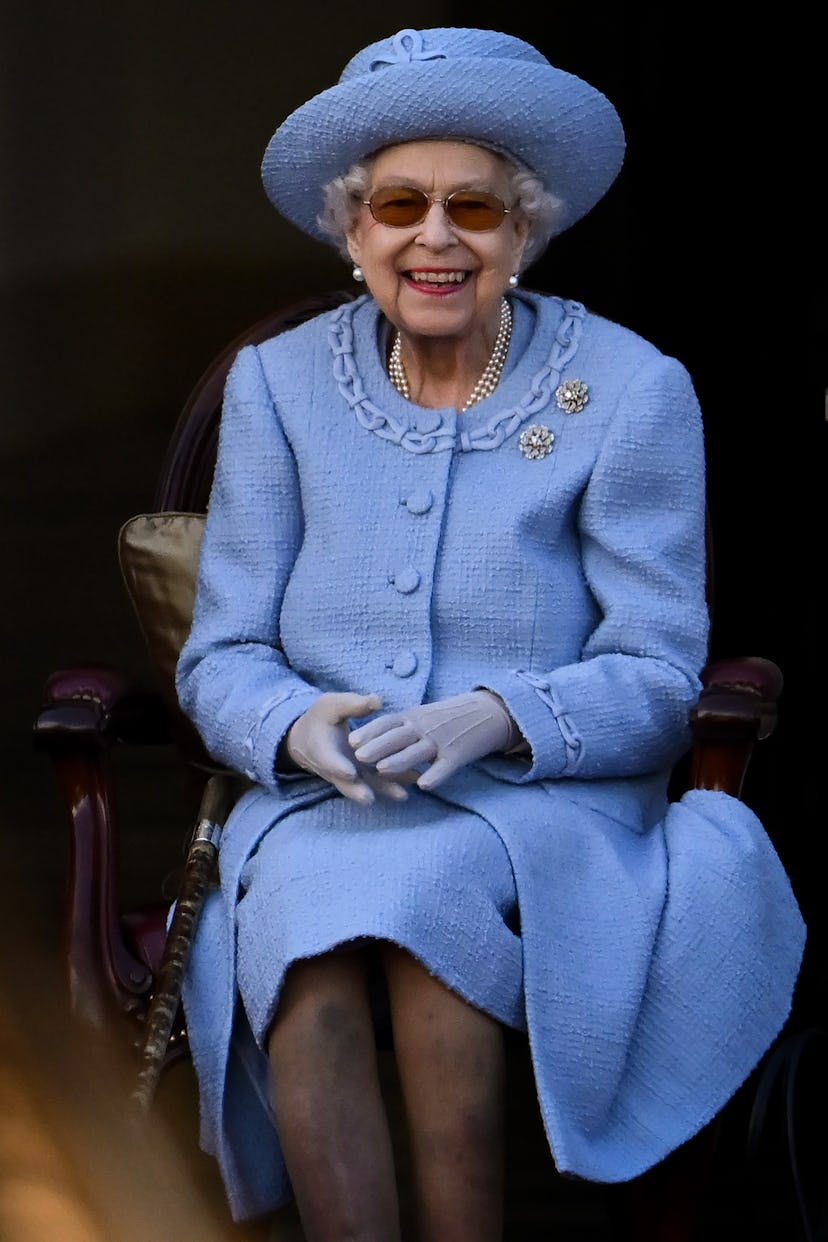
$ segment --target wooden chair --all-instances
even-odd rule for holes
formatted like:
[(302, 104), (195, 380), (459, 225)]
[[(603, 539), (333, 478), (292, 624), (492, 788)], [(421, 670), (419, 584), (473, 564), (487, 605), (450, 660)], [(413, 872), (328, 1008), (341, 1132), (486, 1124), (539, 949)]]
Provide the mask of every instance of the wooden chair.
[[(148, 515), (122, 528), (120, 551), (124, 575), (157, 675), (154, 685), (137, 684), (130, 674), (102, 663), (57, 669), (46, 681), (42, 708), (34, 725), (35, 743), (51, 760), (65, 806), (71, 844), (66, 906), (66, 965), (71, 1007), (78, 1020), (96, 1030), (115, 1029), (139, 1045), (163, 953), (169, 901), (160, 900), (140, 909), (124, 910), (119, 890), (114, 754), (138, 747), (163, 745), (186, 771), (196, 799), (215, 767), (175, 700), (171, 674), (191, 609), (198, 538), (208, 500), (215, 460), (223, 386), (232, 361), (241, 345), (259, 342), (355, 295), (341, 291), (293, 305), (260, 320), (222, 351), (197, 382), (173, 430)], [(783, 681), (779, 668), (765, 658), (741, 657), (716, 660), (703, 670), (703, 691), (691, 714), (692, 749), (675, 771), (673, 794), (677, 797), (687, 788), (715, 789), (739, 798), (755, 744), (772, 733)], [(692, 1209), (713, 1131), (613, 1198), (618, 1207), (619, 1234), (639, 1242), (688, 1242), (693, 1236)], [(177, 1024), (167, 1054), (167, 1063), (188, 1052), (183, 1019)], [(158, 544), (155, 535), (166, 530), (171, 539)]]

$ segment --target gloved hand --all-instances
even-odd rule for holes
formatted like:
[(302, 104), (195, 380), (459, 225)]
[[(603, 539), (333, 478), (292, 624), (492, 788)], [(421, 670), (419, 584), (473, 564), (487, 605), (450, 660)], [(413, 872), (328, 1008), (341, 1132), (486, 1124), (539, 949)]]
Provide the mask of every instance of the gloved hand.
[(347, 738), (359, 763), (375, 765), (378, 774), (392, 776), (424, 763), (431, 764), (416, 781), (419, 789), (430, 790), (462, 766), (496, 751), (504, 751), (519, 743), (522, 737), (511, 716), (499, 698), (484, 689), (382, 716), (352, 731)]
[[(407, 792), (399, 780), (390, 779), (357, 762), (347, 740), (350, 718), (367, 716), (381, 707), (380, 696), (341, 692), (323, 693), (291, 726), (285, 738), (285, 748), (292, 761), (301, 768), (329, 782), (348, 798), (368, 805), (375, 801), (375, 792), (396, 800), (406, 799)], [(401, 773), (401, 778), (415, 779), (416, 773)]]

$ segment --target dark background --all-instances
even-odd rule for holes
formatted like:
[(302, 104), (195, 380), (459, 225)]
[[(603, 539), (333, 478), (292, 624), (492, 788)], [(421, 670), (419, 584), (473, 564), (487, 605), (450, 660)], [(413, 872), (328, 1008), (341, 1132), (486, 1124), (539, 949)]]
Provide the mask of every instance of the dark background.
[[(758, 750), (745, 797), (764, 820), (787, 867), (812, 933), (794, 1020), (804, 1025), (825, 1019), (825, 880), (816, 863), (823, 824), (823, 676), (819, 651), (824, 585), (826, 322), (820, 178), (825, 142), (815, 9), (798, 2), (725, 22), (726, 5), (594, 3), (538, 6), (420, 2), (414, 14), (384, 3), (292, 5), (256, 0), (33, 3), (0, 7), (1, 400), (3, 587), (3, 855), (16, 883), (32, 902), (48, 944), (57, 947), (67, 839), (48, 762), (33, 750), (31, 735), (46, 676), (60, 665), (93, 658), (143, 671), (143, 650), (119, 578), (114, 541), (122, 520), (150, 507), (160, 457), (188, 391), (212, 356), (247, 325), (283, 303), (351, 281), (343, 261), (278, 218), (263, 195), (257, 170), (270, 133), (288, 111), (333, 82), (356, 49), (405, 25), (488, 25), (529, 39), (555, 63), (590, 80), (616, 102), (628, 134), (628, 159), (615, 186), (589, 217), (557, 241), (526, 282), (571, 298), (642, 333), (689, 366), (704, 409), (709, 462), (709, 500), (716, 546), (714, 655), (761, 654), (778, 661), (786, 681), (777, 733)], [(181, 831), (161, 755), (123, 761), (124, 885), (127, 898), (154, 896), (158, 873), (179, 857)]]

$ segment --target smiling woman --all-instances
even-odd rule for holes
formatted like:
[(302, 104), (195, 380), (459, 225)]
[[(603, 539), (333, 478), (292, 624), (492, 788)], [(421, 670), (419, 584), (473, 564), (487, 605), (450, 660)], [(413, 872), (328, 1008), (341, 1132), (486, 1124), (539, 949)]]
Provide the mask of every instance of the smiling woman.
[(367, 201), (354, 203), (353, 221), (347, 231), (347, 248), (389, 324), (396, 328), (391, 354), (391, 377), (403, 394), (424, 407), (467, 409), (472, 401), (491, 394), (503, 368), (511, 330), (511, 312), (502, 294), (519, 272), (529, 223), (518, 202), (507, 210), (504, 201), (510, 194), (509, 170), (503, 157), (469, 143), (429, 141), (407, 143), (385, 149), (371, 162)]
[(527, 1033), (545, 1134), (560, 1172), (607, 1184), (635, 1179), (704, 1128), (745, 1080), (787, 1019), (805, 931), (789, 882), (761, 824), (740, 800), (705, 790), (668, 803), (669, 772), (686, 748), (709, 637), (705, 590), (705, 465), (701, 414), (691, 378), (682, 363), (576, 301), (521, 289), (520, 274), (557, 233), (578, 223), (611, 187), (625, 155), (619, 114), (602, 94), (508, 33), (447, 28), (401, 31), (356, 53), (336, 84), (293, 111), (274, 132), (261, 166), (266, 194), (288, 221), (346, 254), (366, 292), (236, 356), (226, 386), (217, 464), (201, 549), (193, 624), (177, 667), (177, 693), (213, 757), (251, 782), (221, 836), (221, 888), (207, 897), (185, 980), (184, 1005), (201, 1094), (202, 1142), (218, 1158), (234, 1217), (258, 1216), (295, 1197), (308, 1242), (400, 1242), (393, 1142), (376, 1065), (375, 1020), (388, 1017), (404, 1100), (421, 1242), (498, 1242), (502, 1235), (506, 1028)]

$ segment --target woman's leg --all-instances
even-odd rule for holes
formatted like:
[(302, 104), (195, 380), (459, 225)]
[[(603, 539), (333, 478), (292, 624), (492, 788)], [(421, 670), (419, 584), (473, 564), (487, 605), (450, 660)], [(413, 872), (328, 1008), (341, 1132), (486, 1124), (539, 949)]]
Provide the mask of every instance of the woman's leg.
[(326, 955), (295, 963), (288, 972), (269, 1037), (269, 1051), (274, 1087), (274, 1104), (280, 1140), (307, 1242), (398, 1242), (400, 1231), (394, 1164), (387, 1120), (378, 1077), (375, 1036), (368, 990), (364, 955), (356, 951)]
[(505, 1056), (503, 1029), (495, 1020), (460, 999), (405, 951), (386, 944), (382, 950), (392, 1016), (394, 1046), (409, 1127), (415, 1192), (417, 1200), (421, 1242), (501, 1242), (503, 1225), (504, 1161), (503, 1129)]

